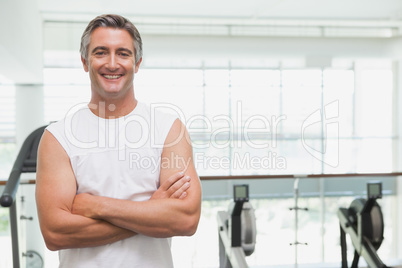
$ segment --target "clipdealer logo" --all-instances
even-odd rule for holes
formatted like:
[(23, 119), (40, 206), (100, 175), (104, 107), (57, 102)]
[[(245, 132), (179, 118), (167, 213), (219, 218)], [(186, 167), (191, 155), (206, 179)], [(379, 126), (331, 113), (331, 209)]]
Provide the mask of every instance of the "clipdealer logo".
[[(150, 104), (149, 118), (134, 114), (121, 118), (114, 124), (105, 123), (106, 120), (99, 118), (98, 123), (97, 138), (90, 140), (80, 139), (73, 130), (75, 125), (76, 115), (80, 110), (88, 109), (88, 104), (80, 104), (72, 107), (65, 117), (65, 134), (70, 143), (81, 149), (102, 148), (113, 148), (118, 150), (119, 160), (124, 161), (128, 159), (131, 167), (142, 168), (153, 167), (153, 171), (167, 163), (163, 158), (153, 159), (142, 158), (137, 152), (132, 150), (128, 153), (127, 149), (137, 149), (147, 146), (154, 148), (162, 149), (167, 146), (172, 146), (180, 139), (184, 137), (184, 131), (180, 134), (178, 139), (170, 144), (157, 143), (155, 139), (158, 129), (156, 122), (157, 111), (163, 111), (174, 115), (182, 121), (191, 137), (198, 137), (192, 145), (195, 152), (192, 159), (195, 165), (204, 169), (228, 169), (235, 168), (257, 170), (255, 169), (288, 169), (286, 155), (280, 155), (280, 150), (277, 151), (280, 126), (288, 117), (284, 115), (268, 117), (264, 115), (255, 114), (245, 118), (241, 101), (239, 101), (234, 108), (232, 116), (224, 115), (217, 115), (210, 117), (203, 115), (196, 115), (186, 118), (182, 110), (173, 104), (167, 103), (160, 103)], [(303, 122), (301, 126), (300, 138), (303, 148), (312, 156), (323, 163), (335, 168), (339, 163), (339, 101), (334, 101), (324, 106), (323, 110), (319, 109), (310, 114)], [(322, 146), (318, 149), (310, 144), (311, 140), (307, 134), (312, 128), (322, 127)], [(230, 155), (211, 155), (207, 153), (210, 148), (236, 151)], [(133, 139), (127, 127), (131, 124), (138, 124), (137, 138)], [(188, 167), (189, 161), (176, 156), (174, 163), (183, 163)], [(105, 107), (105, 103), (100, 103), (98, 108), (101, 112), (115, 107)], [(252, 151), (244, 150), (249, 147)]]
[[(323, 163), (328, 165), (332, 167), (337, 167), (339, 164), (339, 101), (337, 100), (325, 105), (323, 109), (319, 109), (314, 112), (307, 117), (304, 121), (302, 125), (301, 132), (301, 138), (302, 144), (306, 151), (315, 158)], [(306, 130), (315, 125), (321, 126), (322, 140), (322, 147), (319, 149), (313, 147), (308, 144), (306, 134)]]

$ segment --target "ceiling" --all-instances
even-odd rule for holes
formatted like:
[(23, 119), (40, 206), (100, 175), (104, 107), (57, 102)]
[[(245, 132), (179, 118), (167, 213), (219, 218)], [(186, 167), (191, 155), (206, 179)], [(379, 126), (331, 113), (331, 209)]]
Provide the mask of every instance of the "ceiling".
[[(386, 38), (392, 42), (402, 40), (402, 0), (218, 0), (66, 0), (27, 0), (21, 1), (5, 0), (6, 6), (14, 8), (19, 12), (10, 12), (5, 9), (0, 9), (1, 17), (4, 21), (13, 21), (13, 16), (31, 16), (33, 23), (27, 27), (22, 20), (16, 22), (23, 26), (24, 40), (44, 40), (30, 43), (30, 49), (25, 48), (26, 42), (21, 42), (20, 35), (16, 35), (15, 24), (12, 28), (6, 23), (0, 24), (0, 30), (10, 37), (0, 41), (0, 58), (9, 59), (0, 72), (21, 83), (36, 83), (35, 78), (40, 76), (37, 66), (41, 60), (43, 47), (49, 51), (77, 51), (76, 46), (86, 24), (98, 14), (115, 13), (126, 16), (136, 24), (142, 35), (148, 37), (148, 44), (153, 44), (170, 41), (165, 35), (183, 35), (182, 44), (187, 52), (192, 44), (199, 49), (201, 40), (205, 51), (212, 47), (216, 53), (225, 54), (228, 42), (232, 46), (236, 45), (238, 50), (229, 53), (245, 52), (244, 46), (250, 45), (248, 36), (256, 36), (259, 42), (253, 42), (251, 47), (259, 46), (256, 52), (273, 50), (267, 57), (274, 55), (294, 55), (290, 51), (298, 50), (297, 55), (308, 53), (315, 55), (319, 52), (334, 56), (329, 48), (322, 52), (322, 47), (330, 47), (341, 51), (347, 44), (351, 47), (347, 55), (353, 55), (363, 52), (367, 55), (388, 50), (382, 41)], [(165, 46), (148, 54), (160, 56), (159, 49), (165, 55), (180, 50), (176, 42), (171, 41), (169, 53)], [(299, 43), (294, 43), (292, 39), (287, 39), (290, 49), (278, 38), (259, 38), (262, 37), (303, 37), (301, 41), (305, 46), (299, 50)], [(16, 71), (14, 76), (6, 70), (29, 68), (24, 75)], [(31, 10), (38, 8), (42, 20), (36, 20), (37, 14)], [(207, 40), (220, 41), (219, 49)], [(39, 34), (45, 35), (43, 39), (34, 39)], [(317, 41), (330, 42), (322, 45)], [(11, 62), (15, 62), (14, 67), (10, 68)], [(235, 35), (237, 42), (231, 42)], [(27, 78), (29, 73), (32, 73), (32, 78)], [(44, 29), (44, 34), (37, 29)], [(207, 35), (213, 38), (202, 38)], [(34, 59), (31, 54), (38, 55)], [(151, 51), (152, 45), (147, 46)], [(331, 37), (342, 37), (337, 39)]]
[(256, 0), (241, 1), (237, 0), (137, 0), (85, 0), (37, 0), (40, 12), (45, 22), (82, 22), (84, 25), (99, 14), (112, 13), (120, 14), (127, 17), (140, 27), (143, 33), (162, 34), (243, 35), (272, 36), (349, 37), (368, 37), (385, 38), (402, 36), (402, 1), (398, 0)]
[(241, 19), (250, 20), (270, 19), (301, 20), (396, 20), (402, 19), (402, 1), (398, 0), (289, 0), (249, 0), (245, 1), (235, 0), (131, 0), (88, 0), (84, 1), (80, 0), (38, 0), (39, 8), (43, 13), (50, 14), (66, 14), (72, 19), (80, 17), (78, 16), (108, 13), (116, 13), (128, 16), (152, 17), (199, 18)]

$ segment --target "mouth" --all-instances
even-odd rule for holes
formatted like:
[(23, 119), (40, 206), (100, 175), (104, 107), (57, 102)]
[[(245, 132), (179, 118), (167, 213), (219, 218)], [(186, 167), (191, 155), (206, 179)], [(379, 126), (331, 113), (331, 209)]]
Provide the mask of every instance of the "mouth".
[(112, 75), (108, 74), (103, 74), (102, 76), (109, 80), (114, 80), (118, 79), (124, 75), (121, 74), (117, 74), (119, 75), (115, 74)]

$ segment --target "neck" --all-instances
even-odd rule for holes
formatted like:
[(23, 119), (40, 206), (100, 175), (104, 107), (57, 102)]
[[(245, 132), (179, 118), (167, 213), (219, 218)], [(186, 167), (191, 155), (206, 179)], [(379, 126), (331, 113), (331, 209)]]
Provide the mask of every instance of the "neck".
[(132, 112), (137, 105), (138, 101), (135, 98), (134, 94), (130, 94), (121, 99), (109, 99), (97, 98), (92, 96), (91, 100), (88, 106), (90, 109), (96, 116), (107, 119), (111, 119), (121, 117), (127, 115)]

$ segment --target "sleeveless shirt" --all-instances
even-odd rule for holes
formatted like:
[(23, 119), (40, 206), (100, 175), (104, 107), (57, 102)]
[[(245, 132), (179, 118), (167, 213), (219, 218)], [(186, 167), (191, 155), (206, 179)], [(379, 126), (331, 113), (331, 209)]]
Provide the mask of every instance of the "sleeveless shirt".
[[(172, 125), (177, 117), (160, 111), (142, 103), (138, 102), (134, 110), (126, 116), (114, 119), (104, 119), (93, 114), (87, 105), (76, 106), (61, 120), (48, 126), (47, 130), (57, 139), (68, 155), (77, 183), (77, 194), (83, 193), (135, 201), (147, 201), (159, 186), (159, 181), (161, 158), (164, 143)], [(73, 268), (83, 267), (87, 268), (112, 267), (173, 267), (170, 245), (171, 238), (155, 238), (138, 234), (132, 237), (106, 245), (88, 248), (65, 249), (59, 251), (60, 267)]]

